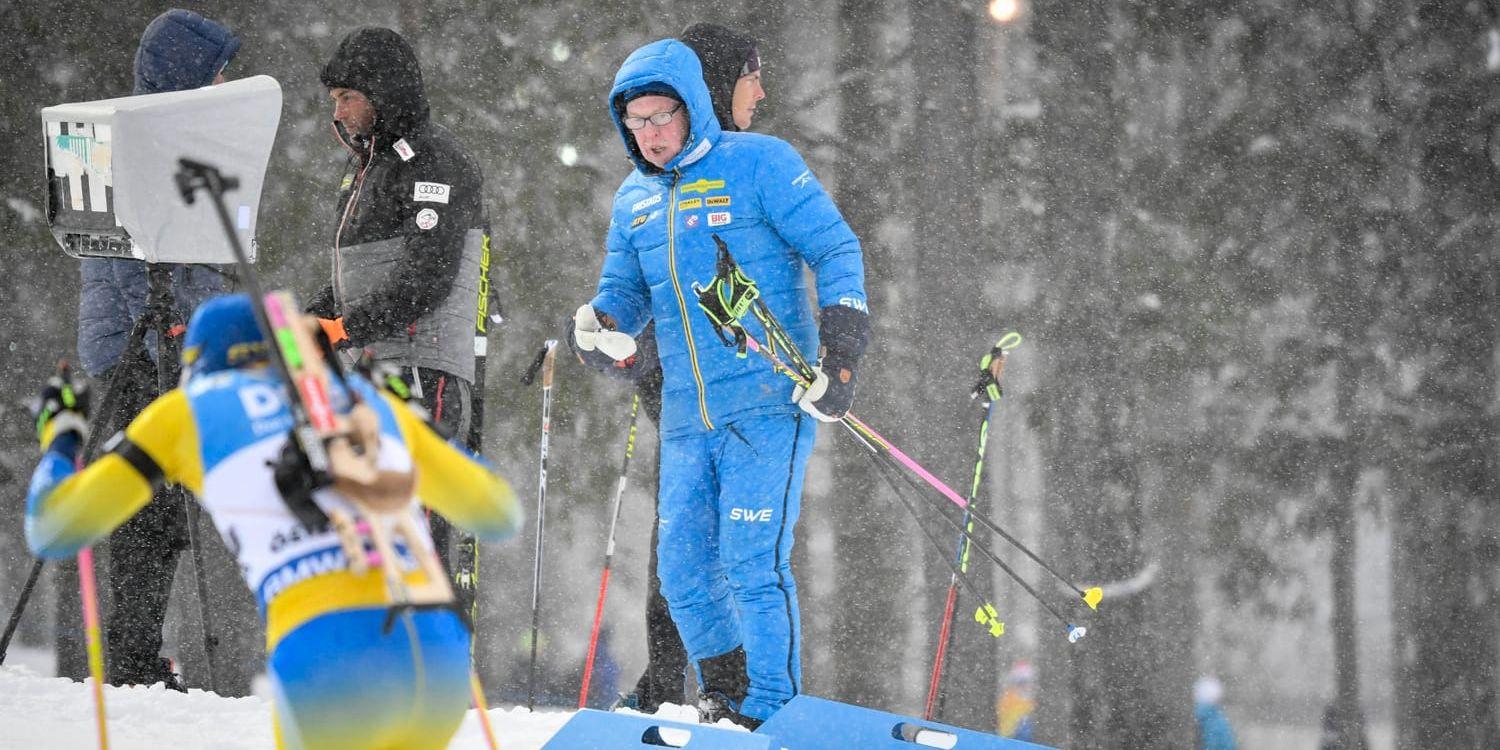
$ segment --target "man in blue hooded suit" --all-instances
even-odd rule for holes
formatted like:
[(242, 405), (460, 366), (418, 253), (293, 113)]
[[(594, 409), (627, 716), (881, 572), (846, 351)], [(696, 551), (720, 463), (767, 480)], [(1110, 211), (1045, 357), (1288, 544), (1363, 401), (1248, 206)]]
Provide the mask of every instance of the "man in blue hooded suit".
[[(636, 366), (634, 337), (653, 319), (663, 374), (658, 545), (660, 584), (699, 678), (700, 708), (706, 721), (727, 718), (753, 728), (800, 692), (800, 622), (790, 561), (805, 469), (818, 421), (835, 421), (847, 413), (854, 396), (855, 372), (869, 339), (861, 245), (809, 168), (789, 143), (767, 135), (721, 131), (695, 52), (676, 40), (662, 40), (635, 50), (620, 68), (609, 96), (611, 114), (635, 168), (616, 193), (597, 294), (574, 314), (569, 340), (584, 362), (600, 368)], [(715, 278), (715, 235), (721, 236), (744, 271), (757, 282), (763, 300), (803, 351), (822, 354), (816, 382), (804, 391), (757, 359), (742, 358), (719, 341), (690, 288)], [(804, 270), (812, 269), (820, 311), (815, 325)]]
[[(106, 627), (108, 681), (115, 685), (164, 683), (181, 688), (166, 660), (160, 656), (165, 612), (179, 553), (189, 545), (181, 494), (168, 489), (158, 493), (149, 506), (115, 531), (110, 540), (109, 584), (114, 605)], [(86, 258), (81, 261), (78, 339), (78, 357), (90, 376), (108, 383), (109, 403), (95, 416), (94, 432), (109, 436), (129, 423), (158, 393), (158, 343), (153, 332), (146, 333), (146, 351), (127, 352), (128, 335), (147, 307), (148, 286), (146, 262), (133, 259)], [(171, 9), (157, 16), (144, 30), (135, 56), (133, 96), (194, 89), (224, 82), (223, 71), (240, 49), (240, 39), (224, 26), (189, 10)], [(220, 268), (203, 265), (171, 266), (172, 318), (184, 323), (201, 302), (228, 289), (232, 283)]]

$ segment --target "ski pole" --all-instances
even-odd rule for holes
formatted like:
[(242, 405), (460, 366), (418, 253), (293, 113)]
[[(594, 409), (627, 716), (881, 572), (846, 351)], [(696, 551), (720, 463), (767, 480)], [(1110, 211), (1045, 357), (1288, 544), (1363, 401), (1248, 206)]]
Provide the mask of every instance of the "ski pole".
[(105, 750), (109, 747), (103, 686), (105, 675), (103, 657), (103, 649), (98, 606), (96, 580), (93, 564), (92, 547), (83, 547), (77, 556), (84, 623), (90, 673), (93, 681), (92, 685), (100, 750)]
[(481, 682), (476, 671), (471, 667), (469, 675), (470, 679), (471, 697), (484, 733), (487, 745), (490, 750), (500, 750), (488, 712), (487, 700), (484, 695)]
[(529, 385), (535, 378), (537, 371), (541, 370), (543, 390), (540, 453), (534, 557), (533, 592), (531, 606), (531, 633), (527, 696), (527, 710), (535, 710), (535, 685), (538, 645), (541, 578), (543, 561), (547, 479), (547, 466), (549, 447), (552, 389), (557, 340), (548, 339), (523, 378), (523, 384)]
[[(769, 360), (775, 371), (782, 372), (803, 388), (811, 388), (815, 375), (814, 369), (762, 299), (754, 281), (738, 266), (724, 241), (716, 233), (713, 237), (718, 249), (715, 276), (708, 285), (693, 284), (701, 308), (714, 326), (715, 331), (726, 345), (738, 345), (742, 357), (748, 348)], [(847, 413), (839, 420), (872, 452), (922, 478), (927, 484), (961, 508), (967, 509), (971, 505), (956, 492), (853, 414)], [(1076, 592), (1091, 609), (1096, 609), (1103, 593), (1097, 586), (1084, 592), (1041, 560), (1018, 540), (976, 510), (971, 516), (999, 534)], [(764, 346), (750, 334), (742, 322), (745, 315), (752, 312), (761, 323), (768, 342)], [(989, 557), (1034, 596), (1036, 592), (992, 552)], [(1083, 629), (1075, 629), (1059, 616), (1069, 628), (1070, 641), (1083, 637)], [(909, 475), (901, 472), (901, 477), (916, 489)], [(725, 328), (734, 334), (733, 342), (724, 335)], [(777, 353), (778, 349), (786, 354), (789, 364)], [(943, 518), (951, 523), (956, 523), (944, 513)], [(1038, 597), (1055, 615), (1055, 610)], [(975, 543), (982, 552), (988, 551)]]
[[(866, 446), (918, 476), (959, 508), (968, 510), (971, 504), (950, 487), (853, 414), (847, 412), (841, 421), (854, 434), (860, 437)], [(1097, 609), (1103, 593), (1099, 587), (1092, 587), (1087, 590), (1081, 589), (1045, 562), (1018, 539), (1006, 531), (986, 515), (976, 511), (970, 511), (972, 519), (999, 535), (1076, 593), (1092, 609)], [(806, 387), (812, 382), (809, 377), (801, 375), (777, 355), (745, 331), (744, 335), (748, 348), (764, 356), (779, 370), (785, 373), (800, 385)], [(781, 346), (789, 347), (792, 343), (788, 337)], [(901, 475), (910, 481), (906, 474)]]
[[(962, 571), (954, 561), (943, 555), (944, 560), (952, 573), (970, 592), (981, 603), (975, 612), (975, 621), (986, 627), (992, 637), (998, 637), (1004, 634), (1004, 623), (999, 619), (997, 609), (987, 598), (981, 589), (971, 579), (967, 571)], [(892, 468), (881, 462), (880, 455), (871, 445), (871, 450), (865, 454), (874, 464), (876, 469), (893, 493), (912, 517), (918, 528), (935, 548), (941, 552), (945, 549), (943, 544), (926, 526), (921, 523), (915, 506), (901, 491), (889, 475)], [(864, 438), (856, 434), (856, 439), (864, 442)]]
[(638, 393), (632, 395), (628, 421), (626, 446), (615, 492), (598, 597), (596, 605), (579, 698), (579, 709), (585, 708), (591, 680), (602, 617), (615, 548), (616, 532), (623, 496), (627, 485), (629, 464), (632, 457), (636, 434), (636, 428), (640, 398)]
[(36, 559), (33, 564), (17, 601), (13, 608), (3, 634), (0, 638), (0, 664), (4, 663), (10, 643), (45, 563), (42, 559)]
[[(968, 500), (971, 508), (965, 510), (963, 522), (965, 529), (958, 542), (957, 558), (961, 570), (967, 570), (970, 550), (969, 538), (973, 533), (972, 509), (978, 497), (985, 462), (989, 425), (1003, 390), (999, 383), (1004, 368), (1006, 352), (1021, 344), (1021, 336), (1013, 331), (1005, 335), (981, 361), (982, 374), (979, 383), (971, 393), (971, 398), (985, 392), (985, 411), (980, 423), (976, 462)], [(941, 709), (943, 695), (941, 689), (947, 648), (950, 640), (958, 589), (957, 576), (950, 579), (923, 719), (932, 720)]]
[[(997, 555), (987, 547), (971, 536), (966, 535), (963, 524), (944, 513), (939, 507), (934, 509), (944, 521), (964, 535), (972, 548), (979, 551), (1010, 577), (1064, 625), (1069, 641), (1076, 642), (1086, 636), (1087, 628), (1073, 624), (1054, 607)], [(877, 465), (888, 472), (882, 476), (897, 494), (901, 494), (890, 477), (893, 473), (915, 492), (921, 490), (908, 475), (897, 470), (898, 465), (890, 461), (889, 455), (872, 450), (873, 457), (877, 459)], [(958, 570), (958, 564), (951, 564), (951, 569)]]
[[(490, 324), (499, 325), (504, 321), (496, 290), (490, 280), (490, 270), (492, 259), (492, 238), (487, 224), (482, 235), (480, 258), (479, 292), (476, 296), (474, 347), (474, 376), (471, 400), (470, 428), (466, 440), (467, 447), (474, 455), (484, 456), (484, 432), (486, 413), (486, 378)], [(472, 633), (478, 630), (479, 600), (480, 550), (476, 535), (457, 528), (457, 535), (452, 568), (457, 606), (466, 613)]]

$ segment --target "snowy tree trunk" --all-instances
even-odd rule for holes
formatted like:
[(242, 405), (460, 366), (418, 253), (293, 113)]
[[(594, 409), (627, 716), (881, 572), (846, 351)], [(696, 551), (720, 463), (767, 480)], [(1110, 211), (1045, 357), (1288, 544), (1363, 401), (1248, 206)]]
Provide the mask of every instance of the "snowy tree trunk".
[(1497, 719), (1497, 593), (1496, 566), (1500, 561), (1495, 500), (1500, 494), (1496, 421), (1497, 263), (1493, 197), (1499, 184), (1485, 149), (1494, 72), (1485, 66), (1483, 39), (1497, 21), (1488, 8), (1426, 1), (1410, 12), (1400, 41), (1423, 55), (1399, 58), (1397, 102), (1416, 182), (1407, 211), (1416, 232), (1406, 260), (1411, 280), (1402, 291), (1412, 313), (1407, 334), (1419, 373), (1411, 415), (1417, 450), (1410, 463), (1412, 500), (1395, 519), (1398, 556), (1408, 567), (1394, 574), (1411, 579), (1410, 599), (1398, 608), (1397, 676), (1401, 747), (1500, 747)]
[[(836, 595), (829, 610), (834, 639), (807, 647), (834, 651), (834, 674), (811, 677), (827, 687), (831, 698), (884, 710), (898, 710), (903, 647), (891, 647), (904, 636), (900, 603), (908, 597), (906, 566), (911, 558), (898, 552), (908, 544), (909, 520), (886, 491), (859, 447), (836, 425), (821, 426), (818, 439), (834, 467), (833, 493), (828, 499), (835, 515)], [(888, 414), (898, 376), (887, 355), (896, 349), (889, 334), (893, 299), (889, 272), (901, 250), (884, 246), (879, 238), (880, 221), (891, 198), (886, 189), (889, 123), (881, 114), (878, 61), (888, 53), (879, 43), (880, 25), (886, 12), (885, 2), (840, 1), (837, 16), (839, 45), (834, 74), (842, 83), (838, 90), (840, 157), (832, 169), (836, 203), (862, 243), (874, 328), (854, 408), (860, 414)]]
[[(1174, 510), (1148, 496), (1149, 476), (1174, 465), (1152, 455), (1144, 421), (1158, 403), (1152, 392), (1178, 373), (1136, 369), (1150, 330), (1131, 326), (1132, 293), (1127, 286), (1134, 253), (1144, 252), (1127, 219), (1130, 195), (1120, 167), (1126, 156), (1127, 96), (1119, 67), (1133, 59), (1132, 30), (1105, 2), (1083, 2), (1034, 7), (1033, 30), (1050, 77), (1039, 91), (1043, 104), (1039, 155), (1045, 210), (1039, 275), (1046, 280), (1047, 377), (1036, 418), (1043, 433), (1051, 559), (1065, 562), (1075, 578), (1094, 581), (1127, 580), (1146, 565), (1150, 540), (1169, 538), (1152, 514)], [(1181, 628), (1192, 626), (1191, 607), (1176, 601), (1191, 590), (1179, 580), (1171, 587), (1157, 586), (1138, 596), (1105, 602), (1085, 641), (1068, 644), (1062, 623), (1049, 616), (1041, 623), (1040, 740), (1072, 748), (1189, 748), (1190, 704), (1182, 683), (1193, 656)], [(1069, 619), (1081, 611), (1075, 603), (1054, 595), (1055, 604)], [(1180, 570), (1183, 565), (1169, 561), (1168, 570)]]
[[(981, 98), (977, 75), (985, 58), (978, 44), (978, 26), (988, 19), (962, 5), (942, 0), (919, 0), (910, 5), (915, 86), (914, 129), (922, 134), (907, 141), (914, 247), (920, 297), (911, 300), (918, 325), (905, 333), (907, 350), (919, 356), (909, 376), (919, 383), (920, 398), (907, 401), (911, 418), (903, 424), (929, 469), (966, 495), (974, 463), (978, 408), (966, 395), (977, 374), (979, 358), (992, 346), (1003, 322), (984, 304), (986, 288), (1008, 281), (999, 277), (1000, 262), (1010, 248), (997, 247), (985, 230), (981, 199), (988, 175), (981, 146), (990, 131), (980, 123)], [(940, 717), (948, 723), (993, 732), (1000, 670), (995, 638), (973, 621), (973, 611), (980, 603), (971, 592), (960, 592), (946, 663)], [(924, 550), (926, 588), (924, 666), (930, 669), (952, 574), (944, 558), (955, 559), (959, 535), (930, 515), (925, 522), (947, 543), (941, 550)], [(992, 564), (975, 551), (969, 569), (974, 580), (986, 582)], [(982, 498), (978, 506), (986, 515), (996, 513), (994, 498)], [(975, 539), (992, 548), (991, 536), (976, 524)]]

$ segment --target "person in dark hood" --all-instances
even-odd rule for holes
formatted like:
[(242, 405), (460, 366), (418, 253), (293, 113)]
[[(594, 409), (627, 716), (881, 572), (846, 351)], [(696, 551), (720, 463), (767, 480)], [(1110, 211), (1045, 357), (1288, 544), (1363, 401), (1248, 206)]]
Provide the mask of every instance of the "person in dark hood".
[[(112, 685), (164, 683), (181, 688), (166, 659), (160, 656), (165, 611), (178, 556), (188, 543), (181, 495), (173, 489), (159, 492), (151, 503), (110, 537), (109, 582), (114, 603), (106, 628), (108, 679)], [(90, 376), (108, 384), (109, 403), (101, 403), (92, 429), (107, 436), (129, 423), (158, 393), (158, 343), (154, 334), (147, 334), (145, 350), (127, 350), (128, 335), (145, 310), (148, 292), (147, 263), (136, 259), (86, 258), (80, 263), (81, 283), (77, 348), (80, 362)], [(224, 70), (240, 49), (241, 41), (225, 26), (188, 10), (173, 9), (158, 15), (143, 31), (134, 61), (134, 96), (195, 89), (224, 82)], [(172, 265), (173, 317), (185, 322), (201, 302), (228, 289), (231, 281), (221, 268), (202, 265)], [(175, 380), (175, 362), (166, 362), (167, 380)]]
[[(338, 203), (338, 222), (332, 250), (332, 281), (316, 295), (307, 309), (322, 318), (331, 339), (401, 368), (414, 397), (424, 405), (444, 432), (462, 439), (469, 437), (477, 319), (489, 240), (479, 164), (454, 135), (431, 119), (421, 68), (414, 51), (400, 35), (391, 29), (366, 27), (346, 35), (319, 75), (334, 104), (332, 129), (337, 140), (350, 152)], [(447, 524), (434, 515), (434, 537), (445, 564), (449, 562)]]
[[(760, 83), (760, 60), (755, 40), (716, 24), (698, 23), (686, 28), (679, 39), (698, 55), (716, 119), (724, 131), (748, 131), (757, 104), (766, 97)], [(685, 673), (688, 666), (687, 654), (661, 591), (657, 569), (655, 524), (654, 523), (649, 566), (649, 591), (646, 607), (647, 665), (632, 691), (621, 696), (614, 706), (654, 714), (663, 703), (686, 704)], [(660, 425), (663, 373), (656, 355), (655, 326), (650, 323), (639, 338), (636, 365), (616, 372), (635, 380), (642, 405), (654, 424)], [(644, 483), (655, 497), (658, 473), (653, 465)]]
[(709, 23), (696, 23), (684, 30), (679, 39), (697, 54), (702, 65), (704, 78), (713, 104), (713, 109), (722, 129), (726, 131), (746, 131), (750, 129), (757, 105), (767, 96), (762, 85), (760, 54), (755, 40), (725, 27)]

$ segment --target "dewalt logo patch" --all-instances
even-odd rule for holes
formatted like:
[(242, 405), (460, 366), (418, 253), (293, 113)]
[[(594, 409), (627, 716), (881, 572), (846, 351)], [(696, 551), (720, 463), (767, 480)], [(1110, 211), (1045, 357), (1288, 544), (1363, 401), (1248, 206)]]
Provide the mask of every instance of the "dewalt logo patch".
[(727, 207), (731, 205), (731, 200), (730, 196), (714, 196), (706, 198), (705, 203), (706, 206), (711, 208), (718, 207)]

